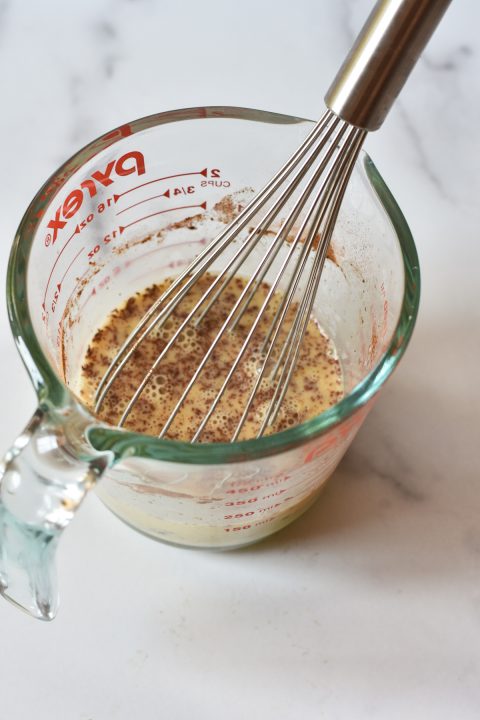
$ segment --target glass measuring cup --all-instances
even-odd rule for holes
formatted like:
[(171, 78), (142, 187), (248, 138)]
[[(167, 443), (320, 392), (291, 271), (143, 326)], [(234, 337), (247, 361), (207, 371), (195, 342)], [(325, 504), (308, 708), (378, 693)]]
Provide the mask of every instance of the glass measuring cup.
[(314, 311), (338, 351), (344, 374), (346, 398), (311, 421), (272, 436), (230, 444), (190, 444), (158, 439), (108, 426), (94, 418), (78, 399), (78, 376), (87, 343), (108, 312), (129, 296), (165, 276), (177, 274), (224, 225), (249, 193), (259, 189), (311, 130), (311, 121), (248, 109), (213, 107), (166, 112), (129, 123), (87, 145), (54, 174), (34, 198), (20, 225), (12, 250), (8, 275), (8, 302), (13, 335), (39, 397), (39, 408), (4, 460), (0, 491), (0, 592), (39, 618), (50, 619), (56, 612), (57, 598), (53, 560), (57, 541), (89, 490), (102, 475), (97, 492), (108, 507), (129, 524), (161, 540), (196, 547), (236, 547), (259, 540), (291, 522), (313, 502), (342, 457), (371, 406), (377, 392), (397, 364), (413, 331), (419, 299), (418, 261), (413, 241), (403, 216), (367, 154), (361, 155), (341, 210)]

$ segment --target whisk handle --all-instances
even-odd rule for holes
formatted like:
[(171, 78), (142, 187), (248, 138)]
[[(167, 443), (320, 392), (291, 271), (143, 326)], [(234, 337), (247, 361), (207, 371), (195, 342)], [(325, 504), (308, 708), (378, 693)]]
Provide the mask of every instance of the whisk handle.
[(428, 42), (451, 0), (379, 0), (373, 10), (325, 96), (326, 105), (340, 117), (353, 125), (372, 131), (380, 127), (421, 53)]

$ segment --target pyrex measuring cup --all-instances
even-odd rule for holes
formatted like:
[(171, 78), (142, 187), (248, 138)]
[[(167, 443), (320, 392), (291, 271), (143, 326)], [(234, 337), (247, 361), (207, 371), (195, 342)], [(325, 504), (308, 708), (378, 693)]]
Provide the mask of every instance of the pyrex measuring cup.
[(315, 419), (276, 435), (232, 444), (186, 444), (124, 431), (96, 420), (78, 400), (78, 378), (88, 341), (107, 313), (134, 292), (180, 271), (274, 172), (311, 129), (311, 121), (248, 109), (212, 107), (163, 113), (127, 124), (89, 144), (55, 173), (34, 198), (20, 225), (11, 254), (8, 278), (8, 302), (13, 335), (39, 397), (39, 408), (5, 459), (0, 489), (0, 591), (39, 618), (53, 618), (57, 604), (53, 559), (58, 536), (74, 515), (88, 489), (103, 475), (97, 491), (106, 505), (129, 524), (158, 539), (184, 545), (214, 548), (239, 546), (259, 540), (291, 522), (311, 504), (345, 452), (368, 411), (374, 397), (399, 360), (413, 331), (419, 297), (418, 260), (411, 235), (398, 207), (366, 153), (359, 160), (343, 204), (314, 312), (337, 347), (344, 374), (346, 399)]

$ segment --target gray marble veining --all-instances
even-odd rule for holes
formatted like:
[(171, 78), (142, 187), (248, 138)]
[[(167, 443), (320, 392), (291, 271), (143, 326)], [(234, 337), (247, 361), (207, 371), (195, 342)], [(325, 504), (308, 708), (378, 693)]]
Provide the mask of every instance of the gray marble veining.
[[(192, 553), (153, 543), (121, 524), (91, 496), (66, 537), (60, 569), (64, 604), (54, 625), (41, 627), (1, 604), (0, 716), (13, 720), (36, 716), (37, 720), (157, 718), (161, 712), (170, 720), (261, 717), (266, 720), (372, 719), (477, 720), (480, 703), (480, 384), (477, 380), (480, 353), (479, 230), (480, 224), (480, 92), (479, 2), (473, 0), (452, 3), (438, 31), (381, 131), (368, 137), (366, 145), (405, 213), (420, 254), (423, 294), (419, 322), (409, 350), (319, 501), (303, 518), (260, 546), (233, 554)], [(372, 4), (371, 0), (299, 0), (295, 2), (210, 0), (167, 3), (154, 0), (85, 0), (81, 2), (0, 0), (0, 129), (2, 161), (0, 167), (0, 267), (4, 277), (10, 244), (23, 211), (42, 182), (79, 147), (104, 131), (150, 113), (200, 104), (244, 105), (318, 118), (326, 88)], [(6, 448), (34, 408), (34, 398), (10, 336), (3, 292), (0, 296), (0, 356), (4, 413), (0, 413), (0, 451)]]

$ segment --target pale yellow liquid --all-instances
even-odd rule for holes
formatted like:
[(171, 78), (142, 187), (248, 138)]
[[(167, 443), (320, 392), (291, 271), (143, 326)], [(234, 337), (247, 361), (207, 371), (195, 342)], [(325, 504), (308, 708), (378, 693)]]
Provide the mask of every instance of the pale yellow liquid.
[[(211, 347), (218, 332), (246, 284), (245, 278), (235, 277), (199, 324), (190, 322), (157, 368), (124, 424), (124, 428), (157, 436), (161, 431), (193, 374)], [(294, 372), (275, 422), (265, 430), (267, 435), (301, 423), (319, 414), (343, 398), (343, 383), (341, 370), (332, 342), (323, 334), (313, 317), (308, 324)], [(226, 332), (190, 391), (166, 434), (168, 438), (190, 441), (215, 398), (236, 358), (269, 290), (268, 284), (262, 283), (235, 328)], [(80, 393), (84, 402), (93, 409), (95, 390), (120, 346), (148, 309), (173, 281), (169, 278), (136, 294), (112, 312), (92, 339), (83, 363)], [(164, 326), (155, 328), (141, 343), (112, 386), (99, 413), (99, 417), (112, 424), (117, 424), (126, 406), (142, 380), (175, 331), (214, 280), (214, 276), (206, 275), (190, 290)], [(203, 442), (229, 442), (237, 427), (263, 362), (262, 343), (283, 297), (276, 292), (270, 301), (241, 361), (199, 439)], [(248, 439), (256, 437), (270, 403), (277, 380), (272, 380), (272, 372), (298, 308), (292, 305), (285, 319), (284, 326), (275, 344), (276, 350), (256, 394), (238, 439)]]

